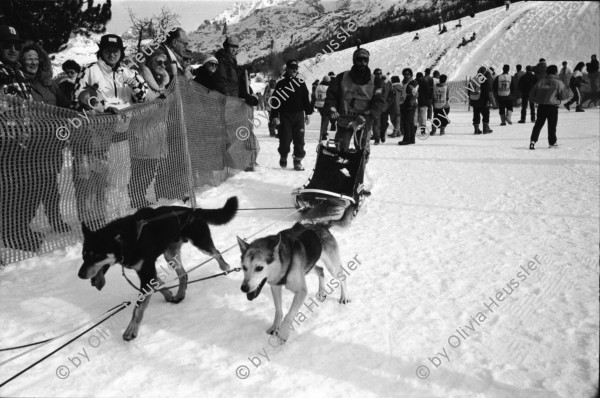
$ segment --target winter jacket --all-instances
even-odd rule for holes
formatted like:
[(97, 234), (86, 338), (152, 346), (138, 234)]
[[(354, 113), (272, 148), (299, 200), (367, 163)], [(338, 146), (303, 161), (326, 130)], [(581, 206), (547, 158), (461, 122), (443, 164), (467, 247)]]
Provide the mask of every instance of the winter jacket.
[(0, 61), (0, 90), (3, 94), (12, 95), (17, 95), (25, 99), (31, 98), (31, 88), (20, 69), (20, 64), (16, 63), (13, 67)]
[(243, 98), (246, 96), (239, 93), (245, 93), (245, 86), (244, 90), (240, 90), (240, 85), (245, 82), (241, 75), (240, 67), (239, 69), (236, 58), (224, 49), (221, 49), (216, 52), (215, 56), (218, 61), (218, 67), (216, 73), (216, 89), (224, 95)]
[[(134, 102), (144, 102), (148, 90), (148, 86), (144, 80), (137, 72), (120, 65), (113, 69), (101, 59), (99, 58), (97, 62), (90, 65), (82, 70), (76, 80), (75, 87), (71, 101), (71, 107), (74, 109), (82, 109), (82, 105), (79, 100), (79, 95), (89, 86), (98, 85), (98, 91), (104, 98), (105, 102), (104, 107), (113, 107), (120, 109), (130, 106)], [(131, 86), (125, 83), (128, 79), (134, 79), (136, 83)]]
[(565, 86), (568, 87), (570, 84), (570, 79), (572, 75), (572, 71), (567, 67), (564, 67), (560, 69), (558, 76)]
[(387, 82), (380, 78), (376, 77), (375, 79), (374, 77), (374, 82), (375, 88), (380, 88), (381, 90), (381, 94), (384, 101), (383, 106), (383, 111), (387, 111), (389, 104), (388, 100), (390, 95), (391, 87)]
[[(417, 81), (418, 83), (418, 107), (427, 107), (432, 105), (432, 89), (429, 85), (428, 78), (427, 80), (425, 76)], [(430, 80), (433, 82), (433, 79)]]
[(493, 95), (493, 79), (492, 75), (490, 71), (484, 67), (480, 67), (477, 74), (469, 83), (471, 88), (480, 92), (479, 98), (475, 99), (471, 98), (471, 90), (469, 90), (470, 94), (469, 102), (471, 106), (475, 107), (482, 108), (488, 107), (488, 102), (492, 102), (492, 106), (495, 105), (495, 99)]
[[(131, 136), (129, 140), (131, 158), (142, 159), (155, 159), (166, 158), (168, 153), (167, 132), (167, 128), (166, 119), (161, 118), (157, 121), (153, 119), (152, 122), (145, 124), (143, 128), (135, 130), (135, 135)], [(162, 84), (158, 84), (151, 71), (147, 66), (142, 65), (140, 69), (140, 74), (145, 80), (149, 88), (146, 97), (146, 101), (151, 101), (161, 96), (170, 82), (168, 74)]]
[(400, 101), (402, 94), (402, 83), (393, 83), (391, 93), (391, 99), (388, 112), (389, 111), (390, 115), (395, 116), (400, 115)]
[(594, 73), (599, 71), (600, 67), (600, 65), (598, 59), (593, 59), (590, 61), (591, 62), (586, 64), (588, 74), (589, 73)]
[(519, 81), (519, 89), (522, 95), (522, 96), (529, 97), (529, 93), (530, 91), (537, 82), (537, 78), (533, 72), (529, 72), (524, 75), (524, 77), (523, 75)]
[(579, 70), (575, 70), (570, 80), (570, 85), (569, 85), (572, 90), (578, 89), (585, 81), (583, 78), (582, 72)]
[(304, 111), (306, 115), (312, 114), (313, 109), (311, 104), (309, 92), (305, 82), (304, 81), (300, 82), (299, 78), (293, 78), (286, 75), (283, 79), (278, 82), (272, 95), (273, 99), (271, 101), (272, 108), (270, 116), (271, 120), (278, 117), (280, 113), (295, 113)]
[(380, 117), (384, 109), (385, 101), (382, 94), (382, 89), (376, 89), (371, 75), (368, 76), (369, 81), (360, 82), (353, 70), (350, 70), (339, 74), (331, 81), (329, 89), (327, 90), (325, 106), (329, 116), (334, 108), (342, 117), (344, 113), (345, 102), (349, 99), (351, 103), (358, 98), (343, 98), (343, 91), (350, 95), (349, 87), (343, 88), (343, 85), (352, 84), (359, 88), (365, 92), (369, 92), (369, 87), (373, 87), (371, 93), (367, 93), (371, 98), (367, 100), (366, 109), (362, 112), (369, 112), (374, 117)]
[(560, 105), (560, 101), (568, 98), (568, 92), (566, 88), (556, 75), (550, 74), (543, 79), (537, 82), (531, 90), (529, 98), (534, 102), (540, 105)]
[(217, 81), (216, 72), (212, 73), (206, 68), (203, 66), (198, 69), (195, 78), (194, 76), (194, 81), (195, 81), (210, 90), (217, 90)]
[(50, 105), (68, 108), (70, 104), (70, 98), (67, 98), (59, 88), (57, 83), (53, 80), (49, 86), (44, 85), (39, 79), (27, 80), (30, 85), (33, 100), (38, 102), (42, 102)]
[[(431, 105), (433, 100), (433, 93), (435, 85), (438, 82), (435, 82), (433, 77), (429, 75), (423, 77), (424, 80), (427, 84), (429, 88), (429, 96), (428, 96), (430, 103), (429, 105)], [(421, 95), (419, 95), (419, 99), (421, 99)], [(419, 106), (424, 106), (420, 104)]]
[(400, 101), (400, 111), (404, 112), (410, 109), (416, 109), (418, 106), (418, 97), (419, 83), (414, 79), (409, 80), (404, 80), (402, 83), (402, 87)]
[(512, 79), (511, 86), (513, 88), (514, 92), (515, 93), (513, 93), (516, 98), (521, 98), (521, 92), (519, 86), (519, 81), (521, 77), (525, 75), (526, 71), (520, 70), (522, 71), (517, 72), (514, 74)]
[(535, 75), (538, 80), (538, 81), (542, 79), (546, 76), (547, 64), (544, 62), (540, 62), (534, 67), (534, 71)]

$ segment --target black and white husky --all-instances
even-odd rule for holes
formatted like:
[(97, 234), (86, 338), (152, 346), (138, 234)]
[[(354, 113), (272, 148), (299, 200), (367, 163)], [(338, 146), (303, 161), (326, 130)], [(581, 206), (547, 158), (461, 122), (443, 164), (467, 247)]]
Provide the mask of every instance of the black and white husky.
[[(137, 272), (140, 280), (140, 289), (147, 291), (159, 291), (169, 303), (178, 303), (184, 300), (188, 278), (181, 263), (180, 248), (183, 243), (189, 241), (203, 253), (213, 256), (218, 262), (221, 269), (225, 271), (230, 269), (213, 243), (208, 224), (217, 225), (225, 224), (232, 220), (238, 209), (237, 197), (230, 197), (222, 209), (195, 209), (173, 206), (140, 209), (135, 214), (117, 219), (97, 231), (91, 231), (84, 225), (82, 226), (84, 238), (82, 257), (84, 262), (79, 271), (78, 276), (83, 279), (92, 279), (92, 285), (101, 290), (105, 283), (104, 275), (112, 264), (118, 263)], [(156, 273), (155, 263), (161, 253), (169, 264), (173, 264), (179, 278), (179, 287), (175, 297), (168, 289), (160, 288), (165, 285)], [(136, 337), (145, 310), (150, 300), (150, 295), (137, 300), (131, 321), (123, 335), (124, 340), (131, 340)]]

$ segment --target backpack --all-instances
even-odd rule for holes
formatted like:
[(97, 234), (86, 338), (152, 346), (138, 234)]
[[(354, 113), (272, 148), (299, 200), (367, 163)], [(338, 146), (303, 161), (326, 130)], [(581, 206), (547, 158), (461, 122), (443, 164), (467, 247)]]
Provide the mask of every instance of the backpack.
[(469, 91), (469, 99), (475, 101), (479, 100), (481, 95), (481, 85), (477, 80), (477, 78), (472, 78), (467, 86), (467, 90)]

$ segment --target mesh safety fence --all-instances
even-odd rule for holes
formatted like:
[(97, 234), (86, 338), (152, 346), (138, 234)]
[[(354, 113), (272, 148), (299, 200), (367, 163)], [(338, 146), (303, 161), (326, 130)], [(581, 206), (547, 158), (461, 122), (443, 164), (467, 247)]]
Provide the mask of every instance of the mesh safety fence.
[(252, 167), (256, 160), (258, 144), (252, 130), (253, 111), (243, 100), (211, 92), (195, 82), (179, 80), (169, 88), (164, 98), (132, 106), (115, 115), (108, 114), (96, 115), (59, 108), (41, 103), (25, 101), (17, 97), (0, 95), (0, 261), (6, 264), (68, 246), (81, 240), (81, 223), (85, 223), (91, 230), (96, 230), (117, 218), (130, 214), (143, 207), (185, 202), (195, 207), (195, 193), (217, 185), (238, 172)]

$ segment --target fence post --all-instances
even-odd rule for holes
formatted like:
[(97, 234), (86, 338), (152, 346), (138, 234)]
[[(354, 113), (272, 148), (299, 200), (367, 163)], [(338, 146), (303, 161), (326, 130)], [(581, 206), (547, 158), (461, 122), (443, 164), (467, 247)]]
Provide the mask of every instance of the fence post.
[[(183, 138), (185, 150), (184, 152), (188, 169), (187, 174), (188, 180), (188, 184), (190, 196), (190, 203), (192, 208), (196, 208), (197, 205), (194, 191), (193, 172), (189, 151), (189, 147), (186, 124), (182, 98), (180, 85), (182, 81), (179, 76), (175, 76), (176, 82), (175, 80), (176, 88), (177, 102), (178, 106), (181, 116), (180, 120), (183, 133)], [(185, 78), (183, 80), (185, 83)]]

